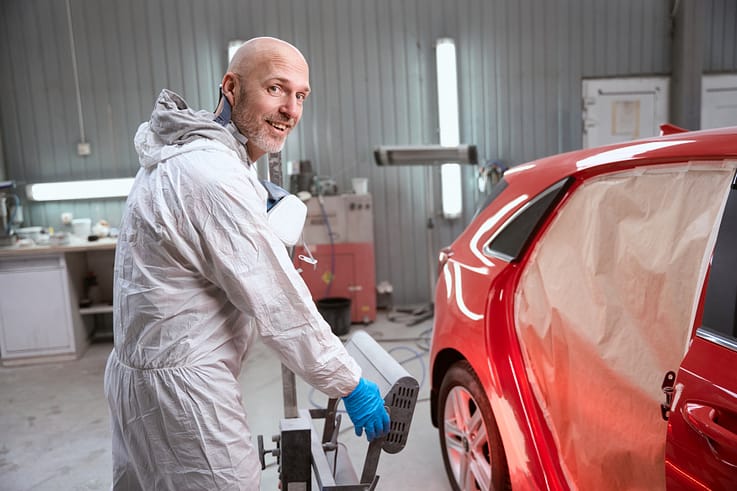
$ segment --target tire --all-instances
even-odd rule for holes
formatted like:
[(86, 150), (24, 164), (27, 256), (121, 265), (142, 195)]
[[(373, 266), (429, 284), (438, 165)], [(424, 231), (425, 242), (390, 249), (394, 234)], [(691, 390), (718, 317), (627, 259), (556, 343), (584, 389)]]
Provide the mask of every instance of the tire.
[(445, 375), (439, 390), (438, 407), (440, 441), (446, 472), (454, 491), (505, 491), (511, 489), (505, 453), (496, 422), (487, 397), (479, 381), (468, 362), (463, 361), (453, 364)]

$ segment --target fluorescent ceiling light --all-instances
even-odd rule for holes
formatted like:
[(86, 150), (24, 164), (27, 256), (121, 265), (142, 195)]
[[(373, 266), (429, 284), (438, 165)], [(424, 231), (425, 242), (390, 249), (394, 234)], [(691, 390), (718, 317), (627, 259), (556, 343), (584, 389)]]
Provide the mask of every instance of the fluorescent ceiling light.
[(459, 144), (459, 118), (456, 55), (454, 40), (447, 38), (441, 38), (436, 43), (438, 114), (440, 134), (440, 144), (444, 146), (455, 146)]
[(241, 40), (233, 40), (228, 43), (228, 64), (231, 61), (235, 53), (245, 41)]
[(44, 183), (32, 184), (26, 186), (26, 194), (29, 200), (36, 201), (45, 201), (91, 199), (122, 197), (127, 196), (132, 186), (134, 178), (123, 178), (119, 179), (111, 179)]
[(446, 163), (441, 166), (441, 182), (442, 210), (443, 216), (448, 219), (452, 219), (460, 217), (462, 213), (462, 191), (461, 172), (460, 165), (453, 163)]
[[(460, 138), (459, 131), (458, 97), (456, 57), (456, 51), (453, 39), (447, 38), (439, 38), (436, 44), (436, 64), (439, 132), (441, 146), (458, 146)], [(441, 168), (442, 213), (445, 218), (451, 219), (460, 217), (462, 212), (462, 192), (461, 169), (457, 162), (449, 159)]]

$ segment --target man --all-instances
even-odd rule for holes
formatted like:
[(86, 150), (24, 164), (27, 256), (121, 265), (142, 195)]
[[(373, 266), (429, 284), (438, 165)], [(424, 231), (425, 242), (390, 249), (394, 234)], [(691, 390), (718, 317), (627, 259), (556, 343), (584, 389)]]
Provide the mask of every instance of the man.
[(236, 54), (221, 82), (222, 98), (215, 114), (189, 109), (182, 98), (166, 89), (160, 94), (149, 122), (141, 125), (134, 139), (141, 166), (127, 202), (119, 234), (115, 263), (114, 312), (114, 348), (106, 366), (105, 387), (113, 425), (113, 488), (126, 490), (259, 489), (260, 474), (258, 456), (252, 444), (237, 379), (243, 359), (257, 334), (291, 370), (331, 397), (342, 397), (358, 434), (365, 430), (370, 439), (387, 433), (389, 421), (376, 385), (361, 378), (360, 369), (317, 311), (306, 286), (289, 259), (286, 249), (269, 227), (266, 216), (267, 192), (258, 180), (252, 163), (266, 152), (278, 152), (301, 117), (304, 101), (310, 92), (307, 62), (298, 50), (286, 42), (272, 38), (255, 38), (245, 43)]

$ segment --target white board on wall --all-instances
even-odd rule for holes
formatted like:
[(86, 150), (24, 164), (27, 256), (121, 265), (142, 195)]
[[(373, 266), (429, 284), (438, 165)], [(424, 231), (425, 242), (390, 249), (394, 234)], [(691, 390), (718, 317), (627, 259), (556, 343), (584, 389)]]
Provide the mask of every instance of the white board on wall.
[(721, 127), (737, 125), (737, 74), (711, 74), (703, 76), (702, 81), (701, 129), (717, 128)]
[(639, 77), (629, 78), (584, 79), (582, 87), (583, 107), (583, 149), (659, 135), (659, 125), (668, 122), (668, 99), (669, 79), (665, 77)]

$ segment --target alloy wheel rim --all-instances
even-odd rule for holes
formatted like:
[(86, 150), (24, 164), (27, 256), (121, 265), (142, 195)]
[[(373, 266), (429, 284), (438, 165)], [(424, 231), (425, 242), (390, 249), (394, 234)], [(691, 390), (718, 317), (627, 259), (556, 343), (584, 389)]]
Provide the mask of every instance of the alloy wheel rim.
[(446, 401), (444, 415), (444, 436), (447, 456), (455, 479), (461, 489), (465, 491), (479, 491), (491, 489), (491, 461), (487, 430), (477, 403), (469, 391), (459, 385), (449, 391)]

